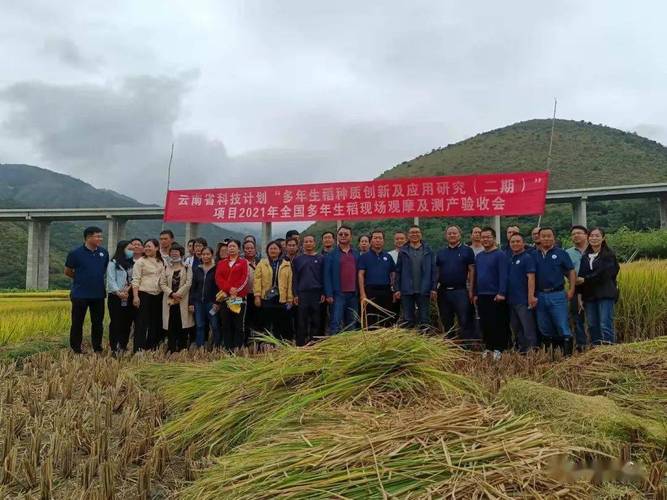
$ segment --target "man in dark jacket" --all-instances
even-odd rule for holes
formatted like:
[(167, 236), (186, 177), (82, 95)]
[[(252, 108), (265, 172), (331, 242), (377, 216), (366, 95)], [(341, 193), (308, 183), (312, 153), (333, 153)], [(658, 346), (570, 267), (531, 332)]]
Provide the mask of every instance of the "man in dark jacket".
[(400, 299), (403, 311), (403, 319), (407, 328), (417, 327), (421, 329), (427, 329), (430, 325), (430, 299), (437, 299), (436, 285), (437, 281), (437, 269), (435, 263), (435, 254), (431, 249), (422, 239), (422, 234), (419, 226), (413, 224), (408, 231), (408, 243), (399, 249), (397, 268), (396, 266), (395, 293), (396, 299)]
[(298, 306), (297, 315), (296, 342), (298, 346), (302, 346), (312, 337), (319, 334), (320, 326), (320, 306), (324, 301), (323, 280), (324, 256), (316, 252), (316, 241), (314, 235), (304, 235), (303, 240), (303, 253), (295, 257), (292, 263), (292, 268), (294, 304)]

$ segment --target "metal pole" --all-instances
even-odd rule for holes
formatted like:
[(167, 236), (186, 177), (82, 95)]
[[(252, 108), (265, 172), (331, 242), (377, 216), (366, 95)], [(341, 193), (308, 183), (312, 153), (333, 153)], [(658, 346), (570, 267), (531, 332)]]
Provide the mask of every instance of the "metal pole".
[(336, 222), (336, 226), (337, 230), (343, 225), (343, 221), (341, 220), (337, 220)]
[(261, 237), (261, 250), (263, 251), (271, 240), (272, 234), (272, 222), (262, 222)]

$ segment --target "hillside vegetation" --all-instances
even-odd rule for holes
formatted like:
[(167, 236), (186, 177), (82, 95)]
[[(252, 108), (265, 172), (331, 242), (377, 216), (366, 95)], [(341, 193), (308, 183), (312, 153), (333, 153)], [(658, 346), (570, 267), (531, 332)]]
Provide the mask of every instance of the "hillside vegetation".
[[(659, 143), (637, 135), (609, 127), (581, 121), (556, 120), (550, 171), (549, 189), (555, 189), (663, 182), (667, 181), (667, 148)], [(418, 177), (423, 176), (481, 174), (545, 169), (551, 130), (551, 119), (535, 119), (479, 134), (455, 144), (451, 144), (397, 165), (381, 174), (379, 178)], [(603, 226), (611, 232), (625, 226), (633, 230), (644, 230), (657, 227), (659, 223), (659, 206), (655, 199), (588, 203), (588, 224)], [(467, 233), (473, 225), (491, 223), (483, 218), (450, 219), (446, 222), (441, 218), (420, 220), (425, 233), (439, 245), (442, 240), (442, 228), (447, 223), (458, 223)], [(571, 224), (571, 207), (567, 205), (548, 205), (541, 224), (554, 226), (563, 235)], [(504, 218), (503, 225), (517, 222), (525, 233), (539, 221), (536, 217)], [(381, 226), (387, 233), (406, 228), (413, 220), (383, 220)], [(352, 223), (355, 235), (364, 233), (379, 224), (373, 221)], [(312, 230), (319, 232), (325, 228), (332, 228), (332, 224), (318, 224)]]

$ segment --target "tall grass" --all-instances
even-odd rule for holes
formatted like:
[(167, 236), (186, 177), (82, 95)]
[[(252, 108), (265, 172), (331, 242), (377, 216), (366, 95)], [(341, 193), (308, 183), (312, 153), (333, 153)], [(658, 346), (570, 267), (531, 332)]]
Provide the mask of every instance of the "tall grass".
[(70, 306), (68, 300), (56, 298), (13, 298), (7, 299), (0, 296), (0, 347), (12, 344), (16, 344), (35, 339), (46, 339), (64, 335), (69, 331), (70, 323)]
[(643, 260), (622, 265), (618, 280), (620, 298), (615, 311), (615, 323), (618, 342), (626, 342), (648, 339), (667, 334), (667, 260)]

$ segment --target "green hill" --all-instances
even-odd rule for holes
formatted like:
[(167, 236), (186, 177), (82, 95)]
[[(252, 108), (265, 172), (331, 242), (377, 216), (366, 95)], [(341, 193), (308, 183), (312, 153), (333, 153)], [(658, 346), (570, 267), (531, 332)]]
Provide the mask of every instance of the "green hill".
[[(16, 164), (0, 164), (0, 208), (20, 208), (24, 207), (41, 208), (110, 207), (147, 206), (138, 201), (110, 190), (98, 189), (76, 178), (33, 166)], [(27, 237), (27, 225), (23, 223), (0, 222), (0, 288), (23, 288), (25, 284), (25, 276)], [(66, 288), (70, 282), (62, 273), (66, 253), (81, 242), (83, 227), (96, 224), (106, 231), (107, 226), (105, 221), (88, 221), (84, 222), (54, 222), (51, 227), (50, 252), (50, 286), (54, 288)], [(161, 221), (129, 221), (126, 230), (127, 237), (139, 237), (143, 239), (157, 236), (162, 226)], [(199, 233), (213, 243), (228, 237), (240, 238), (241, 234), (213, 225), (203, 225)], [(185, 230), (183, 224), (169, 224), (178, 240), (183, 242)]]
[[(667, 181), (667, 148), (659, 143), (637, 135), (609, 127), (581, 121), (556, 120), (553, 145), (549, 188), (553, 189), (661, 182)], [(552, 123), (550, 119), (535, 119), (479, 134), (466, 140), (437, 149), (395, 166), (381, 174), (379, 178), (419, 177), (423, 176), (477, 174), (545, 169)], [(599, 225), (613, 231), (623, 226), (638, 230), (654, 228), (659, 225), (658, 203), (654, 200), (630, 200), (588, 203), (588, 225)], [(565, 205), (549, 205), (542, 223), (552, 225), (561, 233), (566, 232), (571, 222), (571, 208)], [(442, 240), (443, 219), (421, 219), (421, 224), (428, 239), (438, 246)], [(526, 231), (537, 222), (537, 217), (505, 218), (503, 224), (517, 223)], [(381, 226), (388, 232), (401, 228), (405, 229), (411, 220), (382, 221)], [(459, 223), (467, 232), (474, 224), (489, 223), (488, 219), (452, 219), (447, 222)], [(372, 229), (378, 222), (362, 221), (353, 224), (354, 234), (359, 235)], [(319, 234), (324, 228), (331, 229), (333, 224), (317, 224), (311, 229)]]

